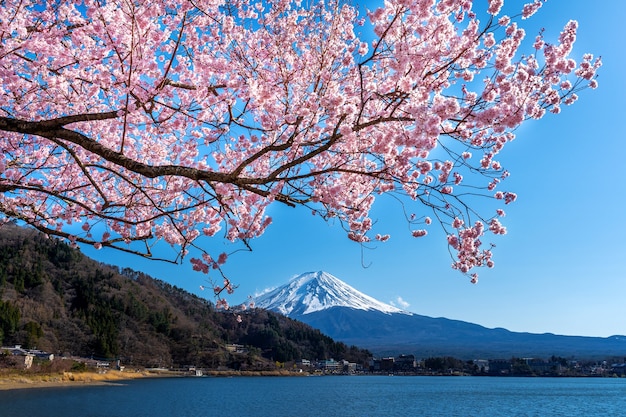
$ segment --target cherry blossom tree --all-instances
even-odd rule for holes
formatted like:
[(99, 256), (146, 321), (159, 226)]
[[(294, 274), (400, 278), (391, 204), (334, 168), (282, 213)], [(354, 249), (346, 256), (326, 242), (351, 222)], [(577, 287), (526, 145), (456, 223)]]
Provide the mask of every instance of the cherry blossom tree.
[[(406, 216), (413, 237), (425, 236), (432, 221), (445, 227), (454, 267), (476, 281), (475, 267), (493, 266), (491, 248), (481, 245), (486, 233), (504, 234), (502, 206), (515, 200), (516, 194), (500, 188), (508, 174), (496, 157), (513, 138), (515, 129), (528, 119), (538, 119), (576, 101), (578, 90), (597, 87), (595, 76), (601, 61), (587, 54), (575, 61), (571, 56), (578, 23), (570, 20), (553, 43), (545, 42), (542, 32), (529, 41), (519, 23), (535, 13), (543, 1), (529, 3), (515, 16), (502, 15), (502, 0), (489, 0), (487, 10), (474, 10), (472, 0), (389, 0), (365, 14), (345, 1), (153, 0), (86, 0), (82, 2), (5, 0), (0, 9), (0, 212), (4, 221), (19, 220), (47, 234), (98, 248), (109, 247), (151, 258), (155, 243), (169, 244), (177, 250), (169, 261), (180, 262), (188, 253), (196, 271), (220, 270), (228, 255), (206, 253), (197, 243), (201, 235), (239, 242), (246, 246), (272, 223), (265, 209), (272, 203), (306, 207), (322, 219), (335, 219), (343, 225), (350, 239), (362, 243), (390, 238), (374, 228), (369, 212), (377, 196), (388, 193), (404, 201), (398, 215)], [(478, 199), (489, 199), (498, 204), (484, 212)], [(214, 289), (216, 293), (233, 290), (228, 280)]]

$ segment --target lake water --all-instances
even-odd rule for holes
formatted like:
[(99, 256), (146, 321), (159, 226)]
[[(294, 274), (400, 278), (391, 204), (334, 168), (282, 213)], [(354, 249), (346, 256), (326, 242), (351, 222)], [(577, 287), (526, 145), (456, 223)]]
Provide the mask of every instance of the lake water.
[(123, 384), (0, 391), (0, 417), (53, 417), (57, 416), (88, 417), (157, 417), (244, 416), (248, 417), (309, 416), (321, 417), (336, 416), (487, 416), (491, 417), (504, 416), (614, 416), (626, 414), (626, 378), (537, 378), (469, 377), (329, 376), (315, 377), (170, 378), (134, 380)]

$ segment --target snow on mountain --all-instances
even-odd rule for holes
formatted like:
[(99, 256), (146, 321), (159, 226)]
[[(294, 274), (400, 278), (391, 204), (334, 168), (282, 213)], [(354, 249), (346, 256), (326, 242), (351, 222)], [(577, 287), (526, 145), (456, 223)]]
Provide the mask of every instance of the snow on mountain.
[(261, 295), (255, 299), (255, 306), (275, 311), (290, 317), (308, 314), (334, 307), (345, 307), (359, 310), (372, 311), (377, 311), (387, 314), (402, 314), (411, 315), (413, 314), (381, 302), (367, 295), (360, 292), (334, 276), (326, 272), (320, 271), (305, 273), (295, 277), (287, 284)]
[(450, 356), (465, 359), (479, 358), (532, 357), (548, 357), (556, 353), (563, 357), (592, 358), (618, 356), (626, 350), (626, 339), (623, 335), (609, 338), (600, 338), (512, 332), (502, 328), (490, 329), (476, 324), (444, 318), (435, 318), (407, 312), (376, 300), (358, 291), (330, 274), (321, 271), (305, 273), (294, 278), (286, 285), (261, 295), (255, 299), (256, 306), (278, 312), (305, 323), (338, 341), (368, 349), (378, 356), (393, 356), (403, 353), (411, 353), (417, 357)]

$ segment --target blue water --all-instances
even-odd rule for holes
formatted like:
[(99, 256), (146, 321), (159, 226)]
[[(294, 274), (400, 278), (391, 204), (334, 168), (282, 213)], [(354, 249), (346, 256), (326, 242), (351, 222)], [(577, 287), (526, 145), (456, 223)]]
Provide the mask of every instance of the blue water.
[(245, 417), (312, 416), (318, 417), (337, 416), (493, 416), (617, 416), (626, 414), (626, 379), (596, 378), (525, 378), (348, 376), (343, 377), (306, 377), (174, 378), (137, 380), (115, 385), (50, 388), (0, 391), (0, 417), (26, 416), (119, 417), (141, 416), (160, 417), (210, 416)]

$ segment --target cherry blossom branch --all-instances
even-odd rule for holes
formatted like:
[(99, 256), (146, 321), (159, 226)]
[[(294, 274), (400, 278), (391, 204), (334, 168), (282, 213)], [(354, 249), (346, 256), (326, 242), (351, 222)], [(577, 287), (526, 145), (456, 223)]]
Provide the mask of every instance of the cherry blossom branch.
[[(586, 53), (578, 63), (572, 58), (577, 24), (569, 21), (554, 44), (546, 44), (540, 32), (528, 53), (522, 53), (524, 32), (517, 24), (537, 11), (543, 2), (536, 0), (524, 6), (519, 15), (501, 16), (502, 0), (490, 0), (485, 8), (471, 2), (382, 2), (361, 19), (356, 8), (339, 0), (312, 3), (240, 1), (219, 6), (209, 2), (109, 2), (86, 0), (79, 5), (59, 1), (48, 7), (27, 8), (18, 0), (8, 0), (0, 12), (0, 68), (6, 68), (0, 84), (0, 147), (0, 212), (70, 240), (76, 223), (84, 225), (77, 242), (98, 246), (143, 241), (146, 249), (125, 248), (150, 255), (152, 243), (162, 240), (176, 248), (175, 262), (192, 250), (203, 255), (192, 263), (199, 271), (220, 266), (195, 239), (220, 235), (249, 249), (251, 239), (262, 235), (272, 220), (265, 211), (274, 202), (306, 207), (326, 219), (336, 218), (358, 244), (387, 239), (369, 213), (380, 193), (399, 197), (412, 212), (408, 224), (414, 237), (426, 236), (427, 229), (412, 229), (431, 211), (444, 228), (455, 268), (474, 279), (472, 268), (493, 265), (490, 246), (482, 243), (485, 233), (500, 235), (506, 231), (499, 221), (516, 194), (500, 189), (508, 173), (497, 159), (521, 124), (576, 102), (580, 90), (596, 87), (601, 61)], [(90, 236), (98, 228), (106, 230), (106, 239)]]

